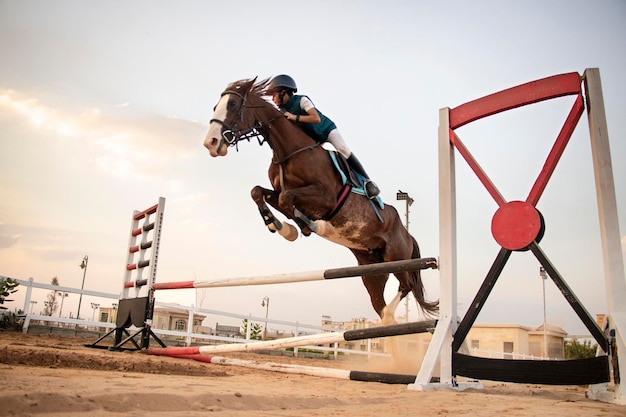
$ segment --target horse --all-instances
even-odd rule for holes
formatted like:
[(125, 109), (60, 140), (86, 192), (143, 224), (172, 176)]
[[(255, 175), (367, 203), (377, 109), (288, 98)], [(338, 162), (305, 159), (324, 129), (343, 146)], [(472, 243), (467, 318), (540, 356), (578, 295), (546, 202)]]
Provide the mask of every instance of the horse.
[[(420, 250), (417, 242), (403, 225), (396, 209), (386, 203), (377, 211), (366, 196), (349, 193), (345, 199), (341, 197), (344, 184), (330, 157), (329, 152), (312, 139), (294, 122), (287, 120), (280, 111), (268, 98), (269, 79), (258, 81), (254, 78), (234, 82), (227, 86), (213, 110), (204, 144), (212, 157), (226, 156), (230, 147), (237, 147), (240, 141), (256, 138), (261, 146), (267, 142), (273, 153), (268, 172), (272, 190), (256, 185), (250, 192), (268, 229), (291, 241), (298, 237), (298, 230), (287, 222), (282, 222), (275, 217), (267, 204), (298, 225), (303, 236), (308, 236), (313, 232), (323, 238), (347, 248), (353, 253), (359, 265), (420, 258)], [(426, 301), (424, 287), (419, 270), (393, 273), (399, 282), (398, 292), (387, 307), (384, 297), (384, 289), (389, 277), (389, 273), (362, 275), (362, 281), (368, 292), (373, 308), (384, 322), (394, 322), (395, 308), (409, 292), (413, 293), (419, 307), (426, 316), (435, 316), (438, 311), (438, 301)]]

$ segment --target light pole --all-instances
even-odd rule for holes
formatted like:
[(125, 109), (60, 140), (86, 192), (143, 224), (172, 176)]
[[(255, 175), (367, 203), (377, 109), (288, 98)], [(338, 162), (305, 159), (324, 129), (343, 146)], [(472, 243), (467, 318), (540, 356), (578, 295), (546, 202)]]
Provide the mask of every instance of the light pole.
[(62, 311), (64, 300), (65, 298), (69, 296), (69, 293), (65, 292), (59, 292), (59, 294), (61, 297), (61, 302), (59, 316), (60, 318), (62, 315)]
[(405, 212), (406, 220), (405, 226), (408, 231), (409, 227), (409, 208), (412, 204), (414, 201), (408, 194), (408, 193), (403, 192), (400, 190), (398, 190), (397, 195), (397, 200), (400, 201), (404, 200), (406, 203), (406, 208)]
[(544, 350), (544, 358), (547, 358), (548, 354), (547, 341), (547, 331), (546, 326), (547, 328), (546, 317), (546, 304), (545, 287), (545, 283), (547, 278), (547, 274), (545, 269), (541, 265), (539, 272), (542, 280), (543, 294), (543, 328)]
[(262, 300), (262, 304), (260, 305), (266, 308), (265, 319), (264, 335), (263, 338), (265, 341), (267, 338), (267, 330), (268, 316), (269, 304), (270, 300), (268, 296), (265, 296)]
[(100, 304), (91, 302), (92, 314), (92, 321), (94, 321), (95, 311), (99, 308)]
[[(407, 193), (398, 190), (397, 196), (397, 200), (400, 201), (404, 200), (406, 203), (405, 213), (406, 217), (406, 221), (405, 226), (408, 232), (409, 228), (409, 208), (414, 201)], [(407, 323), (409, 320), (409, 299), (410, 297), (408, 293), (405, 299), (405, 317)]]
[(114, 323), (116, 322), (117, 313), (117, 309), (118, 303), (112, 303), (113, 314), (111, 316), (111, 322)]
[(51, 301), (44, 301), (44, 305), (45, 305), (47, 310), (48, 316), (52, 316), (52, 310), (54, 303)]
[[(81, 288), (81, 292), (84, 288), (84, 285), (86, 273), (87, 272), (88, 260), (88, 255), (85, 255), (82, 260), (81, 264), (78, 266), (83, 270), (83, 274)], [(77, 315), (76, 319), (80, 319), (80, 312), (82, 300), (82, 291), (79, 298), (79, 299)]]
[(36, 303), (37, 305), (37, 301), (30, 301), (31, 306), (30, 309), (30, 313), (32, 316), (33, 312), (33, 308)]

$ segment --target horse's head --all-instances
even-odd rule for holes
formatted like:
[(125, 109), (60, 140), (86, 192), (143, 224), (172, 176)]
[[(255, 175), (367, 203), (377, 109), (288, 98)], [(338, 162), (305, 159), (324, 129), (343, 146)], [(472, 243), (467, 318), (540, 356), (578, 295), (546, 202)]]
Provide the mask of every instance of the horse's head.
[(258, 121), (256, 112), (247, 110), (265, 106), (272, 106), (261, 97), (267, 85), (267, 79), (255, 84), (256, 78), (249, 80), (243, 80), (232, 83), (225, 89), (214, 109), (214, 113), (209, 126), (209, 130), (203, 144), (213, 157), (226, 155), (230, 146), (235, 146), (239, 140), (248, 139), (252, 136), (256, 136), (255, 132), (264, 122)]

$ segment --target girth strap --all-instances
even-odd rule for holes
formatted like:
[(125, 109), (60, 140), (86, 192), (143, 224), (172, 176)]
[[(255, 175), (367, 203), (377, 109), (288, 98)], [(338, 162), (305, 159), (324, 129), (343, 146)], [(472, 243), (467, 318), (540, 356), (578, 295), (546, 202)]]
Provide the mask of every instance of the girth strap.
[(341, 208), (347, 199), (350, 194), (352, 188), (352, 184), (345, 184), (340, 191), (338, 195), (337, 202), (334, 208), (329, 212), (323, 216), (321, 220), (329, 221), (334, 217)]

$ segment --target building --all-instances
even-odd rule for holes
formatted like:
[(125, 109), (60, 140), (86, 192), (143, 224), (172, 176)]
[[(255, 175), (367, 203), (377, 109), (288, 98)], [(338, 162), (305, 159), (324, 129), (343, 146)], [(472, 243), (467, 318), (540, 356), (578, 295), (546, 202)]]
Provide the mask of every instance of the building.
[[(474, 324), (466, 337), (466, 342), (471, 355), (475, 356), (505, 359), (537, 359), (544, 358), (561, 360), (565, 358), (564, 347), (564, 340), (568, 333), (558, 326), (547, 325), (545, 335), (543, 325), (535, 328), (520, 325), (504, 324)], [(545, 342), (547, 342), (547, 351), (545, 348)]]
[[(507, 359), (542, 359), (561, 360), (565, 358), (564, 341), (567, 337), (567, 332), (558, 326), (547, 325), (545, 333), (543, 325), (536, 328), (512, 324), (474, 324), (466, 337), (466, 344), (470, 354), (474, 356)], [(432, 336), (431, 332), (398, 337), (397, 340), (408, 349), (417, 357), (424, 357)], [(381, 325), (379, 320), (370, 321), (365, 318), (354, 318), (347, 322), (335, 322), (328, 316), (322, 316), (322, 326), (336, 328), (336, 331), (362, 329)], [(347, 341), (339, 343), (339, 348), (376, 352), (387, 352), (385, 338), (370, 339), (368, 346), (368, 340)], [(545, 349), (547, 341), (547, 352)]]
[[(173, 308), (155, 307), (154, 310), (152, 328), (156, 329), (176, 331), (186, 332), (188, 330), (189, 314), (188, 310)], [(110, 307), (99, 307), (99, 322), (104, 322), (115, 323), (117, 316), (117, 303)], [(212, 334), (212, 328), (201, 325), (206, 316), (201, 314), (193, 313), (192, 333), (205, 334)]]

